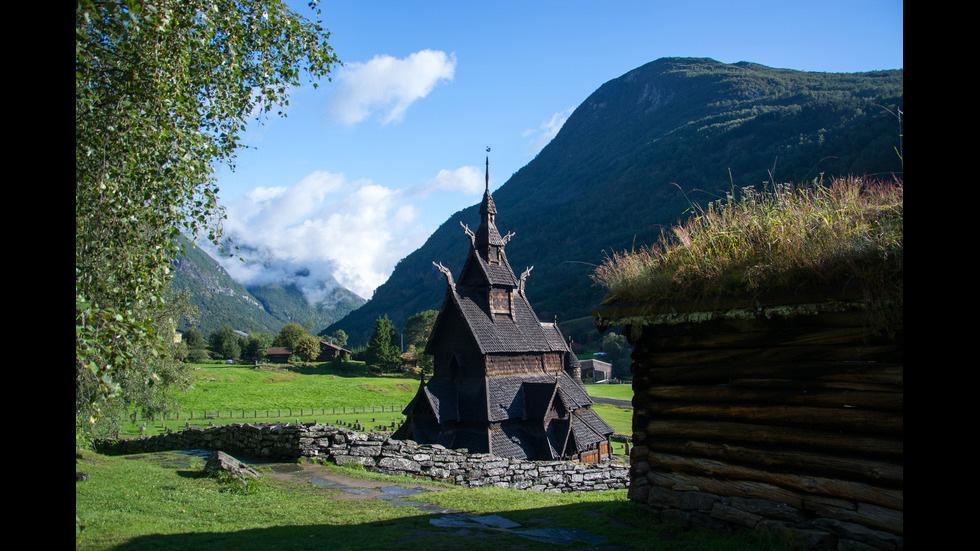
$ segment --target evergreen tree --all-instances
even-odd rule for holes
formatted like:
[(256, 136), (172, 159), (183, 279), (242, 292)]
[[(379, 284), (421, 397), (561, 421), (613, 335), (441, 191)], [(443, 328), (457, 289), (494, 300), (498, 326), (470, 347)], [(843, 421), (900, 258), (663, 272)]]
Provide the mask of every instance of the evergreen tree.
[(401, 362), (398, 348), (395, 342), (396, 334), (392, 323), (386, 315), (378, 318), (375, 322), (373, 331), (368, 343), (366, 353), (368, 363), (379, 368), (383, 373), (397, 368)]
[(411, 348), (414, 347), (414, 351), (418, 367), (427, 373), (431, 373), (433, 369), (434, 360), (433, 356), (425, 353), (425, 349), (435, 322), (439, 312), (436, 310), (429, 309), (418, 313), (409, 318), (406, 322), (405, 327), (405, 337)]

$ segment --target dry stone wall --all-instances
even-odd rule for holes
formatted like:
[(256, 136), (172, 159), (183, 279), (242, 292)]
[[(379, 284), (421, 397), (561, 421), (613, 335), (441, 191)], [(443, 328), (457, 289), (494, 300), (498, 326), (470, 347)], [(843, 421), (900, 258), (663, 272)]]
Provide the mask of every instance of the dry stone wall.
[(393, 440), (387, 434), (355, 432), (341, 427), (315, 424), (289, 424), (267, 425), (232, 424), (219, 427), (195, 428), (156, 436), (134, 439), (104, 440), (96, 442), (96, 449), (105, 453), (123, 454), (175, 450), (208, 449), (249, 457), (294, 459), (303, 458), (325, 459), (338, 465), (353, 463), (362, 465), (369, 470), (386, 474), (419, 477), (470, 487), (484, 487), (493, 486), (549, 492), (590, 491), (627, 488), (629, 480), (628, 466), (610, 463), (588, 464), (564, 461), (533, 461), (498, 457), (488, 454), (471, 454), (463, 450), (452, 450), (439, 445), (421, 445), (409, 440)]

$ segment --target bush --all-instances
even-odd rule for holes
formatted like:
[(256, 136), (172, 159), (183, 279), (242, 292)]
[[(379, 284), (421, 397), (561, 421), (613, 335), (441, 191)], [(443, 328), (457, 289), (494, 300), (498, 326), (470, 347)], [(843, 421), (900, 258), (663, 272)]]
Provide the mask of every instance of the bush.
[(210, 359), (206, 350), (202, 349), (189, 349), (187, 355), (184, 362), (191, 363), (202, 363)]

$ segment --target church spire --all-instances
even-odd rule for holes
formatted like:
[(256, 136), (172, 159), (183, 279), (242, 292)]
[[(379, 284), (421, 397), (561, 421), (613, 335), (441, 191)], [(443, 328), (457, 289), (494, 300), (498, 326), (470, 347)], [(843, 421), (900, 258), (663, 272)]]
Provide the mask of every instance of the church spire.
[(489, 190), (489, 160), (487, 156), (486, 167), (486, 190), (479, 211), (481, 218), (481, 223), (475, 234), (474, 245), (485, 261), (499, 262), (501, 249), (505, 242), (499, 234), (495, 224), (495, 217), (497, 210)]
[(496, 208), (489, 190), (489, 159), (487, 156), (486, 165), (486, 182), (485, 193), (479, 211), (481, 215), (481, 224), (489, 221), (490, 225), (494, 223), (494, 219), (497, 212)]

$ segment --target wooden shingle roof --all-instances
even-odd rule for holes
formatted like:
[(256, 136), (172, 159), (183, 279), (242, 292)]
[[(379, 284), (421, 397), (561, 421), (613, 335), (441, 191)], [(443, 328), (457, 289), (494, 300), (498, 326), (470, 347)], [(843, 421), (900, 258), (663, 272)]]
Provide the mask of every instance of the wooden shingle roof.
[(457, 280), (444, 265), (433, 263), (447, 277), (446, 295), (425, 350), (436, 358), (433, 378), (420, 384), (419, 392), (405, 410), (408, 419), (395, 438), (409, 438), (456, 448), (486, 451), (500, 456), (543, 459), (568, 457), (606, 441), (613, 431), (591, 409), (592, 402), (580, 380), (581, 366), (555, 323), (539, 321), (523, 289), (530, 267), (517, 279), (503, 249), (513, 233), (502, 237), (495, 226), (496, 209), (487, 187), (480, 210), (482, 223), (475, 233), (462, 224), (471, 242), (468, 256)]
[(514, 352), (565, 352), (567, 347), (554, 326), (550, 324), (543, 326), (538, 320), (525, 296), (520, 293), (514, 293), (512, 315), (499, 315), (491, 314), (487, 305), (487, 299), (477, 291), (461, 292), (456, 288), (449, 291), (447, 298), (451, 299), (463, 318), (483, 354)]

